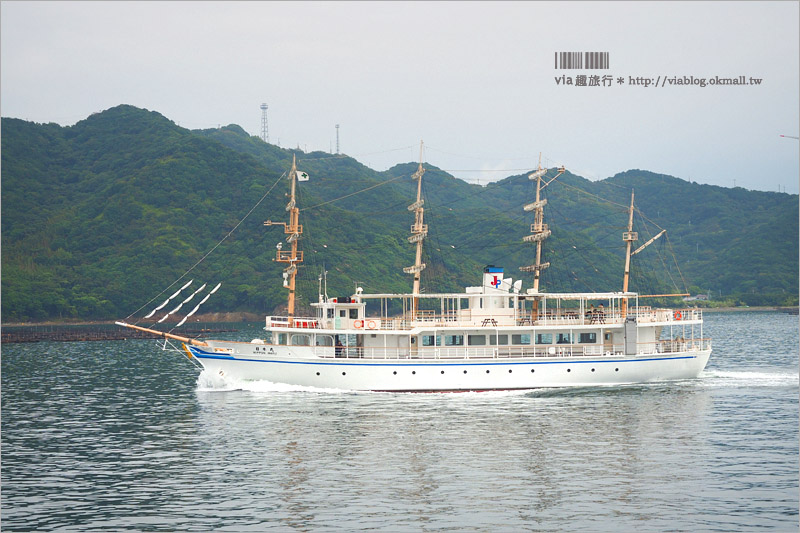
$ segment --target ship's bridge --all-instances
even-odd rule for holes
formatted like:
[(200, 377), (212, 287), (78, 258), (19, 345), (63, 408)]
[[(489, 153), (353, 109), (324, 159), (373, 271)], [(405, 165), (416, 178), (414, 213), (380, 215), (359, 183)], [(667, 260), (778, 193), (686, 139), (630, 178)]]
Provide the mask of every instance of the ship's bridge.
[[(333, 298), (316, 303), (312, 303), (311, 306), (317, 308), (317, 319), (321, 328), (326, 329), (368, 329), (368, 320), (365, 321), (365, 311), (366, 303), (362, 302), (358, 295)], [(378, 329), (378, 322), (372, 321), (374, 325), (371, 329)]]

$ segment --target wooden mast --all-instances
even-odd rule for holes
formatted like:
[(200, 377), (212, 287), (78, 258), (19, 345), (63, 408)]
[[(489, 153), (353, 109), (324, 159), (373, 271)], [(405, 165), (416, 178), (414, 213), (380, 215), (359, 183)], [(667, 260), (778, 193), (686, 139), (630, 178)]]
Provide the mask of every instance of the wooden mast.
[[(631, 196), (631, 201), (629, 209), (629, 218), (627, 231), (623, 233), (623, 239), (626, 243), (626, 254), (623, 284), (623, 293), (627, 293), (629, 284), (630, 264), (632, 254), (631, 250), (633, 242), (638, 240), (638, 233), (633, 231), (634, 197), (634, 192), (632, 189)], [(621, 315), (624, 320), (627, 314), (627, 307), (628, 301), (627, 297), (623, 297), (621, 303)]]
[[(623, 233), (623, 239), (626, 243), (626, 257), (623, 281), (623, 292), (627, 292), (629, 287), (629, 279), (631, 258), (642, 251), (665, 234), (667, 230), (663, 229), (657, 234), (635, 250), (631, 251), (633, 242), (638, 241), (638, 232), (632, 231), (633, 227), (634, 201), (634, 192), (632, 189), (631, 198), (631, 203), (629, 209), (629, 218), (627, 231)], [(689, 296), (689, 293), (667, 293), (663, 294), (638, 295), (638, 298), (652, 298), (684, 296)], [(628, 297), (623, 297), (621, 304), (621, 317), (626, 318), (627, 310)]]
[(412, 204), (408, 206), (408, 211), (415, 211), (415, 223), (411, 227), (411, 231), (412, 235), (408, 238), (409, 243), (416, 244), (415, 264), (413, 266), (404, 268), (403, 272), (415, 275), (414, 276), (412, 293), (413, 297), (413, 305), (411, 311), (412, 319), (415, 318), (418, 310), (418, 299), (419, 301), (421, 271), (426, 268), (426, 264), (421, 262), (423, 242), (428, 232), (428, 227), (424, 222), (424, 210), (423, 206), (424, 202), (421, 195), (421, 189), (422, 177), (425, 171), (423, 167), (423, 143), (421, 140), (420, 145), (420, 161), (417, 171), (412, 175), (412, 179), (417, 180), (417, 192), (416, 201)]
[[(541, 191), (566, 171), (564, 167), (559, 168), (556, 176), (543, 184), (543, 178), (548, 170), (541, 167), (541, 154), (540, 152), (538, 169), (529, 175), (529, 179), (536, 180), (536, 193), (535, 202), (525, 205), (523, 209), (527, 211), (534, 211), (534, 223), (530, 226), (531, 235), (524, 236), (523, 241), (536, 243), (535, 264), (519, 267), (522, 272), (534, 272), (533, 292), (538, 294), (541, 274), (545, 268), (549, 267), (550, 263), (541, 261), (543, 241), (551, 234), (548, 225), (543, 222), (544, 218), (543, 209), (548, 200), (541, 198)], [(536, 319), (538, 315), (538, 300), (533, 300), (532, 319)]]
[(295, 313), (295, 301), (296, 277), (298, 266), (303, 260), (303, 251), (298, 250), (298, 241), (303, 229), (299, 222), (299, 209), (296, 204), (296, 187), (297, 179), (296, 156), (293, 156), (293, 161), (289, 176), (291, 182), (290, 199), (285, 209), (289, 212), (289, 223), (273, 222), (269, 220), (264, 222), (264, 226), (283, 225), (285, 234), (289, 235), (285, 241), (291, 245), (291, 249), (287, 251), (282, 251), (282, 243), (278, 243), (276, 261), (288, 264), (283, 273), (284, 280), (283, 285), (289, 289), (288, 300), (288, 309), (287, 314), (290, 326), (293, 325), (293, 320)]

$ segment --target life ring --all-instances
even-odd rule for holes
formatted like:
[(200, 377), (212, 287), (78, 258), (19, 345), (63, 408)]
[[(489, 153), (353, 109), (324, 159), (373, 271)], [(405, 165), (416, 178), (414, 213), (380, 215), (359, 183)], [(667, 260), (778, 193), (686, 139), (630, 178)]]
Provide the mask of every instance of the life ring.
[(359, 329), (363, 327), (364, 325), (364, 321), (362, 320), (355, 320), (353, 324), (356, 329)]
[(376, 327), (376, 323), (374, 320), (370, 320), (367, 324), (368, 329), (375, 329)]
[(681, 311), (676, 310), (675, 312), (674, 310), (674, 319), (680, 321), (678, 320), (682, 320), (682, 315)]

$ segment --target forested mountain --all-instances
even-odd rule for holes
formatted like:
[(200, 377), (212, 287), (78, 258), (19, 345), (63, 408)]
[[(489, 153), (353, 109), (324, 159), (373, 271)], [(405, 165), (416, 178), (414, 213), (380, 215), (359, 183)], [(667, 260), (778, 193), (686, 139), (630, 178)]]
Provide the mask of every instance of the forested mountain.
[[(411, 278), (401, 268), (413, 264), (413, 246), (406, 241), (414, 216), (406, 208), (415, 198), (414, 163), (404, 163), (379, 173), (346, 156), (282, 149), (250, 136), (236, 125), (194, 132), (180, 127), (158, 113), (123, 105), (98, 113), (70, 127), (2, 118), (2, 321), (60, 318), (121, 318), (144, 306), (189, 269), (188, 278), (224, 284), (205, 307), (209, 311), (245, 310), (266, 313), (285, 303), (280, 264), (272, 261), (283, 230), (263, 226), (264, 219), (285, 220), (287, 180), (280, 180), (296, 155), (299, 168), (312, 177), (298, 186), (306, 261), (300, 279), (301, 305), (316, 300), (318, 277), (324, 267), (328, 272), (329, 294), (351, 294), (356, 282), (368, 292), (407, 292)], [(704, 291), (733, 302), (784, 304), (798, 301), (798, 196), (709, 186), (635, 169), (596, 183), (567, 173), (548, 187), (546, 216), (554, 235), (547, 242), (546, 260), (552, 263), (542, 279), (545, 290), (620, 290), (623, 241), (631, 190), (644, 217), (637, 216), (640, 244), (665, 227), (668, 235), (636, 257), (632, 289), (644, 292)], [(430, 225), (422, 287), (428, 292), (454, 290), (477, 283), (484, 264), (504, 265), (511, 276), (526, 279), (516, 267), (533, 262), (533, 246), (522, 242), (532, 220), (521, 207), (532, 200), (533, 185), (526, 175), (512, 176), (484, 187), (466, 183), (425, 163), (425, 222)]]

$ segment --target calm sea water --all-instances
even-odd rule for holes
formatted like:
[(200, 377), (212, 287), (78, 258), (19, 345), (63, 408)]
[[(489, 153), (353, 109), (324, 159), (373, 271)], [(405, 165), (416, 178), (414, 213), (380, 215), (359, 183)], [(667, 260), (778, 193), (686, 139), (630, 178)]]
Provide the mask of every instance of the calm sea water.
[(706, 333), (714, 337), (714, 352), (706, 372), (697, 380), (623, 387), (504, 393), (424, 394), (349, 393), (289, 388), (264, 383), (220, 383), (198, 374), (184, 357), (159, 350), (154, 341), (19, 344), (2, 346), (2, 531), (104, 531), (115, 530), (324, 531), (371, 530), (406, 531), (798, 531), (798, 318), (774, 312), (707, 313)]

